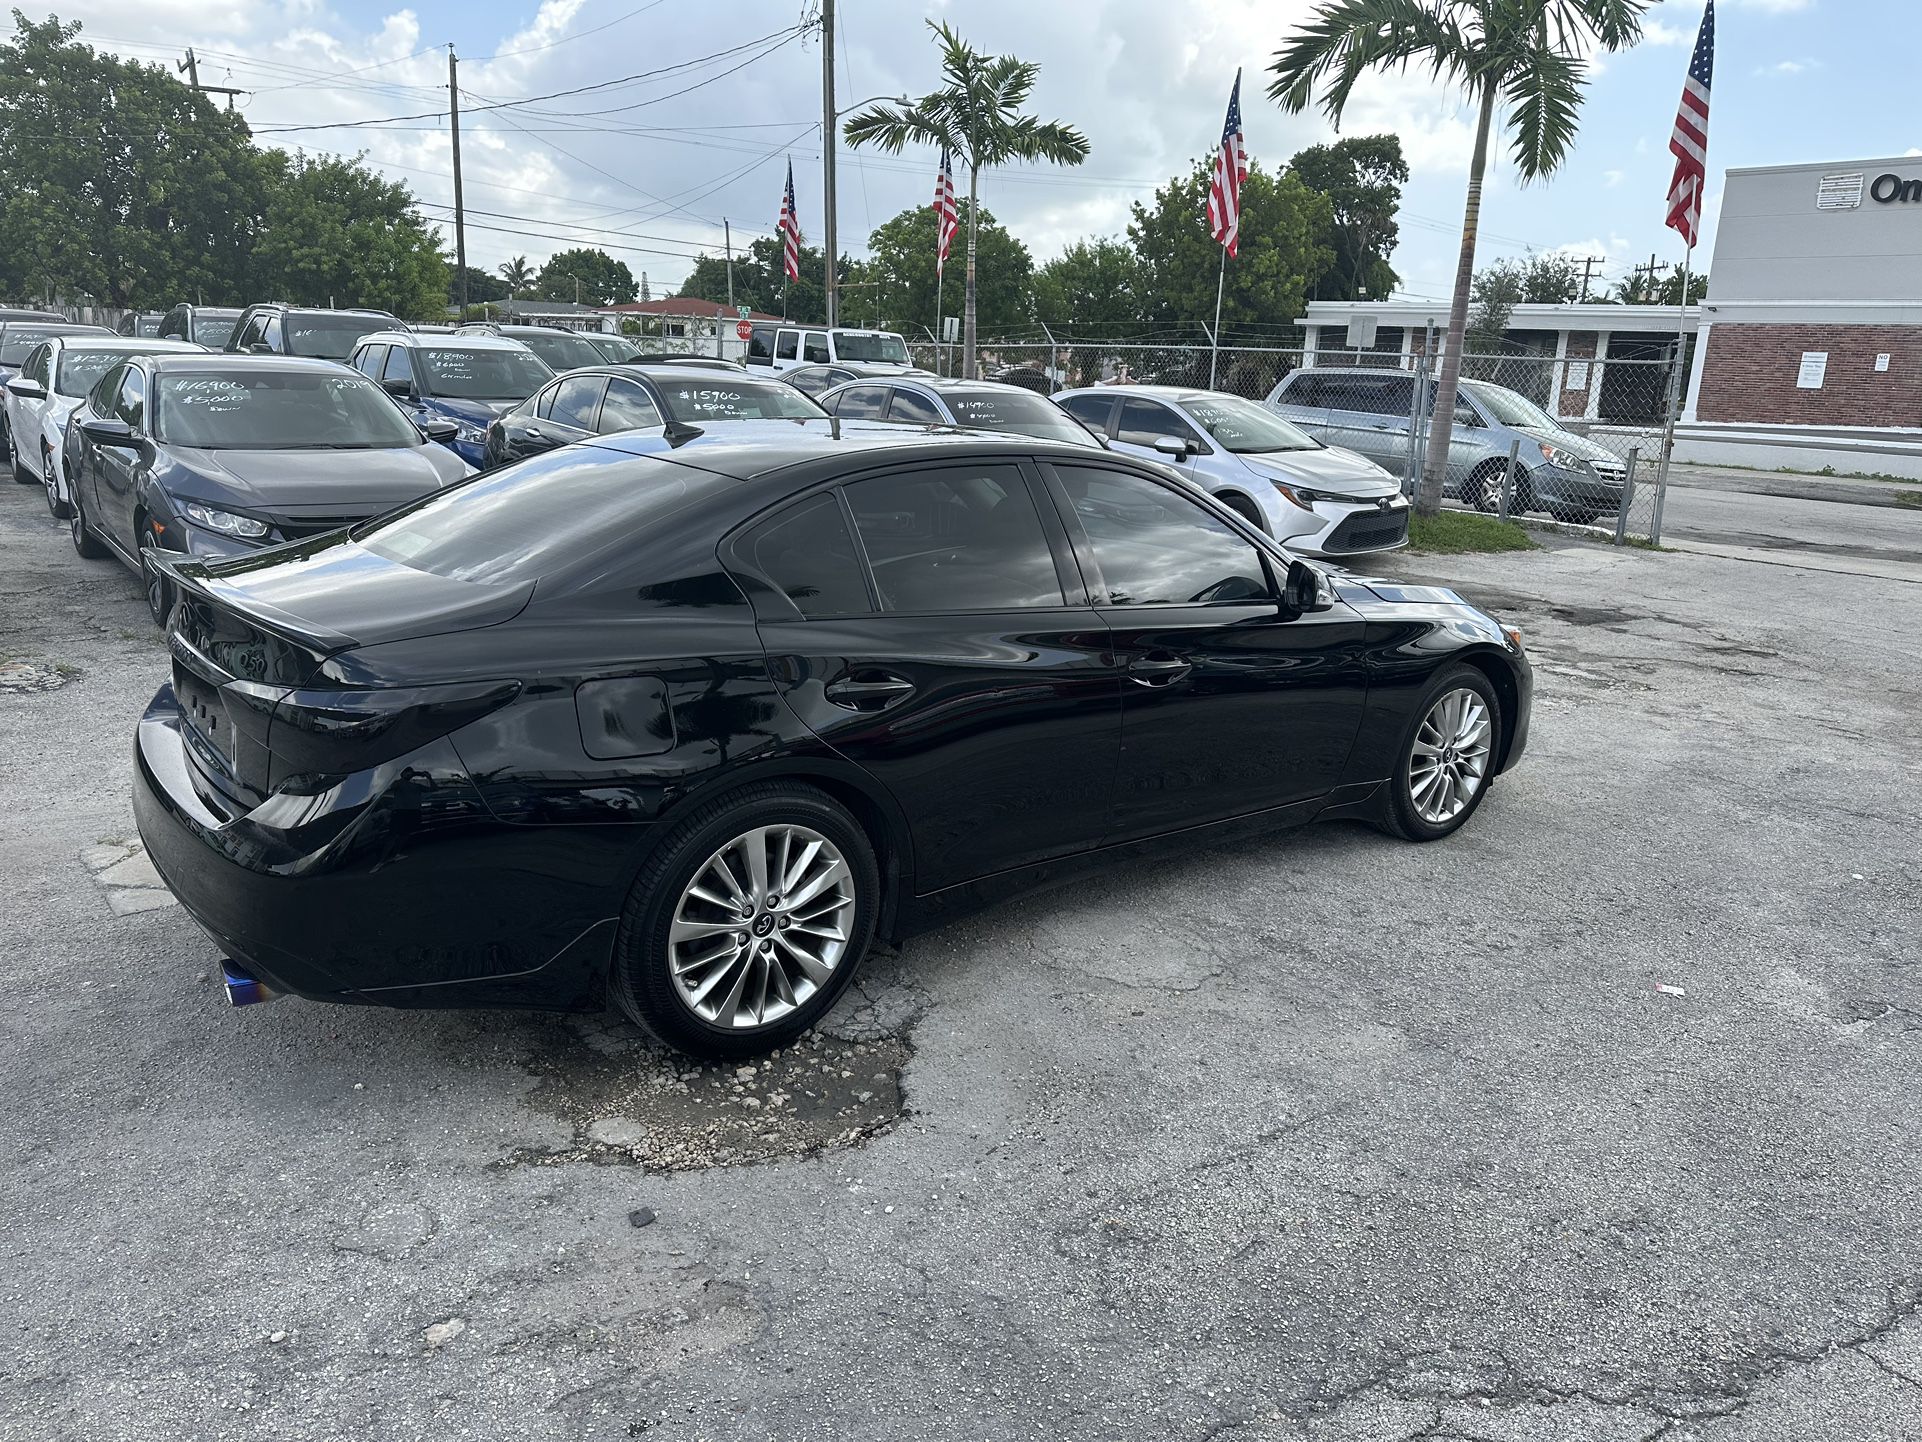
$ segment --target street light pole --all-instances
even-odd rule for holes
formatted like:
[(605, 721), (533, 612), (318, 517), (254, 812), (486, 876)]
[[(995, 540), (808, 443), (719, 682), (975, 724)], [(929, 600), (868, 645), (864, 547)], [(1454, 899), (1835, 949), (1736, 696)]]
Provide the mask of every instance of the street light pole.
[(835, 9), (834, 0), (821, 0), (823, 75), (823, 183), (824, 189), (823, 226), (826, 261), (825, 308), (827, 325), (831, 330), (838, 322), (838, 249), (836, 215), (836, 119), (834, 80), (834, 49)]

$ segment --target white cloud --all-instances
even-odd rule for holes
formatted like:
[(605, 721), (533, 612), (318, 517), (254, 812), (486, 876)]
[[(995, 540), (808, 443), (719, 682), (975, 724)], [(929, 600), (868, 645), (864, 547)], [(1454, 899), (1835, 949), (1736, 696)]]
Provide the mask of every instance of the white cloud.
[(1608, 169), (1603, 172), (1604, 185), (1608, 188), (1617, 188), (1622, 184), (1625, 178), (1625, 171), (1618, 169)]
[(1754, 73), (1759, 76), (1792, 76), (1799, 75), (1820, 67), (1821, 62), (1813, 59), (1784, 59), (1773, 64), (1758, 67)]

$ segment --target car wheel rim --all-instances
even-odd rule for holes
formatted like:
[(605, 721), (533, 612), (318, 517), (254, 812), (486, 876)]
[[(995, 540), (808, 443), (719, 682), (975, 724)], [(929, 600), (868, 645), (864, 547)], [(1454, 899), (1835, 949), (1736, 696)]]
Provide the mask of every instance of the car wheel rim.
[(1410, 796), (1418, 815), (1436, 825), (1455, 819), (1470, 805), (1485, 783), (1493, 736), (1490, 712), (1484, 699), (1474, 690), (1460, 688), (1445, 693), (1434, 702), (1418, 729), (1409, 761)]
[(669, 936), (670, 970), (679, 998), (698, 1016), (715, 1026), (748, 1031), (772, 1024), (802, 1007), (827, 984), (846, 957), (856, 902), (853, 874), (840, 850), (824, 835), (796, 824), (751, 829), (722, 845), (695, 872), (676, 905)]

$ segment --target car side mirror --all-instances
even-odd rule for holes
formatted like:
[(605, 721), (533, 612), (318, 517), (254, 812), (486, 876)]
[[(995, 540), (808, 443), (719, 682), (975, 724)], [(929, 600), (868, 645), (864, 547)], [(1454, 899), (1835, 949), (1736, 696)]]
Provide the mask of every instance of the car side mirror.
[(1331, 610), (1333, 603), (1324, 596), (1321, 574), (1305, 562), (1296, 558), (1290, 562), (1282, 587), (1281, 605), (1284, 612), (1292, 618), (1305, 614)]
[(1470, 428), (1480, 428), (1482, 424), (1479, 416), (1473, 409), (1466, 406), (1457, 406), (1454, 413), (1454, 423), (1459, 426)]
[(383, 379), (380, 383), (387, 393), (399, 399), (411, 399), (414, 394), (414, 384), (411, 379), (394, 377)]
[(45, 399), (47, 393), (44, 385), (39, 382), (22, 377), (16, 377), (6, 383), (6, 391), (19, 398), (29, 400)]
[(423, 423), (420, 428), (427, 439), (434, 442), (445, 443), (454, 439), (459, 434), (459, 427), (456, 423), (445, 420), (430, 420)]
[(1153, 448), (1156, 452), (1180, 460), (1186, 459), (1189, 453), (1188, 443), (1182, 438), (1169, 435), (1157, 436), (1153, 443)]
[(126, 422), (112, 418), (91, 418), (82, 422), (81, 431), (89, 439), (100, 445), (119, 448), (132, 449), (137, 447), (139, 443), (131, 428)]
[(254, 354), (273, 354), (272, 348), (263, 341), (254, 341), (247, 346), (247, 353)]

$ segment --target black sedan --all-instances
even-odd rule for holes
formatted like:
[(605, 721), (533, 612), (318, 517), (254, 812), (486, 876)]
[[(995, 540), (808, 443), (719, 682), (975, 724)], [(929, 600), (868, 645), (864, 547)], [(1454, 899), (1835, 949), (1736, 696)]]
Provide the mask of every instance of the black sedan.
[(1088, 428), (1053, 401), (1020, 386), (994, 382), (897, 373), (889, 377), (850, 383), (834, 388), (820, 397), (819, 402), (828, 413), (847, 419), (883, 420), (910, 425), (945, 425), (1004, 432), (1102, 449), (1106, 446)]
[(484, 468), (492, 468), (592, 437), (679, 423), (701, 426), (740, 420), (826, 420), (826, 414), (814, 402), (777, 380), (747, 375), (738, 367), (690, 358), (644, 364), (584, 367), (567, 372), (489, 424)]
[(934, 374), (918, 368), (905, 370), (900, 366), (868, 364), (851, 362), (799, 366), (781, 373), (780, 380), (817, 399), (829, 390), (852, 381), (905, 375), (920, 376)]
[(1080, 447), (848, 423), (833, 429), (760, 423), (681, 438), (608, 437), (510, 467), (352, 530), (236, 561), (168, 563), (183, 592), (170, 638), (174, 674), (139, 722), (134, 807), (148, 853), (179, 899), (224, 948), (236, 1002), (272, 993), (395, 1006), (617, 1007), (673, 1044), (699, 1056), (739, 1056), (787, 1043), (831, 1008), (875, 938), (897, 939), (960, 907), (1156, 844), (1188, 853), (1241, 829), (1356, 817), (1418, 842), (1448, 836), (1472, 814), (1526, 743), (1532, 676), (1517, 636), (1447, 591), (1333, 577), (1291, 557), (1256, 529), (1155, 465)]
[(452, 422), (418, 428), (383, 389), (358, 373), (327, 360), (170, 353), (129, 355), (107, 371), (76, 410), (67, 428), (63, 460), (71, 497), (70, 529), (75, 550), (85, 559), (111, 553), (143, 575), (155, 621), (164, 625), (174, 597), (171, 585), (148, 558), (168, 551), (211, 559), (243, 554), (347, 525), (468, 477), (474, 470), (437, 441), (453, 436)]

